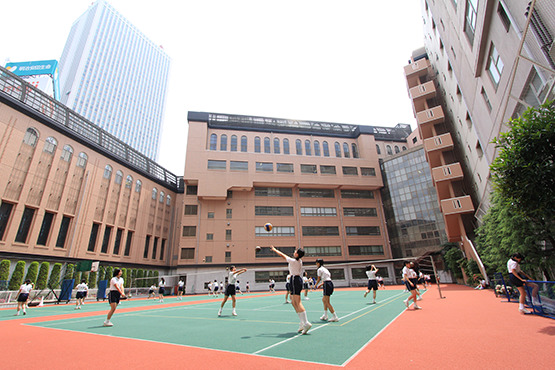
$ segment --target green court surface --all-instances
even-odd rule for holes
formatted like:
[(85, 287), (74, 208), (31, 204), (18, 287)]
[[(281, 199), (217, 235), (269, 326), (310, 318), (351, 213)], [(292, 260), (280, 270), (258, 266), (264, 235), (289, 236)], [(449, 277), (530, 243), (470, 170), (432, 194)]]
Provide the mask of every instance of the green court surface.
[[(343, 365), (401, 313), (406, 309), (402, 301), (409, 295), (399, 290), (382, 290), (378, 292), (378, 304), (371, 304), (371, 297), (363, 298), (364, 291), (336, 290), (331, 301), (340, 318), (339, 322), (328, 323), (318, 320), (323, 313), (321, 291), (309, 293), (310, 300), (302, 300), (313, 326), (306, 336), (297, 333), (299, 319), (292, 306), (284, 303), (284, 295), (279, 293), (261, 296), (238, 296), (237, 305), (238, 316), (231, 316), (231, 301), (226, 302), (221, 318), (216, 315), (222, 299), (194, 296), (178, 301), (173, 298), (164, 299), (164, 303), (179, 303), (170, 307), (157, 306), (155, 302), (145, 300), (129, 301), (122, 304), (122, 308), (144, 306), (144, 310), (129, 312), (116, 312), (112, 320), (114, 327), (102, 327), (105, 313), (97, 316), (76, 317), (28, 324), (41, 327), (165, 343), (211, 349), (336, 365)], [(84, 311), (61, 305), (52, 310), (57, 312), (49, 315)], [(97, 312), (102, 306), (91, 304), (83, 307)], [(2, 312), (1, 317), (7, 316), (6, 312)]]

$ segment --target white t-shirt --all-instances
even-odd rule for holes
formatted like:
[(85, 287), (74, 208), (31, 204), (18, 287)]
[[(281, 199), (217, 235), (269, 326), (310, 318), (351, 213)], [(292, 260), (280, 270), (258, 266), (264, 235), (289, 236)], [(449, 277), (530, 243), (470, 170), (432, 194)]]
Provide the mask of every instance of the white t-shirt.
[(178, 283), (178, 287), (183, 287), (184, 285), (184, 283), (181, 279)]
[(417, 276), (416, 272), (412, 269), (405, 266), (403, 269), (403, 277), (409, 279), (414, 278), (418, 277)]
[(297, 260), (293, 258), (287, 256), (285, 260), (289, 263), (288, 264), (289, 271), (291, 275), (298, 275), (298, 276), (302, 275), (302, 260)]
[(161, 280), (159, 283), (159, 287), (165, 287), (165, 282)]
[(112, 291), (118, 291), (118, 290), (116, 286), (119, 286), (121, 290), (122, 291), (123, 291), (124, 279), (120, 277), (113, 277), (110, 281), (110, 286), (109, 290)]
[(304, 276), (301, 278), (303, 279), (303, 283), (309, 284), (308, 283), (308, 277)]
[(77, 285), (77, 288), (76, 286), (78, 292), (83, 292), (88, 291), (88, 287), (86, 283), (81, 283)]
[(228, 280), (228, 284), (234, 285), (236, 284), (238, 275), (237, 272), (231, 272), (230, 270)]
[(513, 273), (513, 270), (516, 270), (517, 273), (521, 272), (519, 263), (511, 258), (511, 259), (508, 260), (507, 265), (508, 271), (509, 273)]
[(368, 270), (367, 269), (366, 274), (369, 280), (376, 280), (376, 271), (374, 270)]
[(20, 286), (20, 293), (27, 294), (29, 294), (33, 287), (32, 284), (25, 284), (25, 283)]
[(331, 274), (328, 269), (323, 266), (321, 266), (317, 271), (317, 276), (321, 278), (321, 281), (331, 281)]

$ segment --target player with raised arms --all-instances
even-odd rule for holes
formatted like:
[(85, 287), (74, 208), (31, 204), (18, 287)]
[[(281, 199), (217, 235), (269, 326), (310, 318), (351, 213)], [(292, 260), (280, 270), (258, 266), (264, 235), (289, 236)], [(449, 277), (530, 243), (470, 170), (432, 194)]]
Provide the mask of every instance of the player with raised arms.
[(245, 268), (238, 270), (232, 265), (229, 269), (228, 285), (225, 291), (224, 298), (221, 304), (221, 306), (218, 312), (218, 316), (221, 316), (222, 311), (225, 304), (229, 296), (231, 296), (232, 302), (232, 315), (237, 317), (236, 308), (236, 289), (237, 277), (248, 270)]
[(290, 283), (291, 291), (291, 302), (300, 319), (299, 333), (306, 334), (313, 325), (308, 321), (306, 311), (301, 301), (301, 294), (303, 286), (302, 273), (302, 258), (304, 255), (304, 251), (300, 248), (296, 249), (293, 259), (277, 249), (272, 244), (271, 249), (273, 251), (283, 258), (288, 262), (289, 273), (291, 274), (291, 279)]

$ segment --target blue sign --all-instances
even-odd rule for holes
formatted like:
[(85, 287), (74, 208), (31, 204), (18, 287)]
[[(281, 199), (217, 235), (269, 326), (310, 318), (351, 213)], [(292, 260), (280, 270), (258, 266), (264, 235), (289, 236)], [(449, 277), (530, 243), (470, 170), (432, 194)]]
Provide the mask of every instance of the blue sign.
[(33, 61), (29, 62), (7, 63), (5, 67), (11, 72), (19, 76), (40, 75), (49, 75), (54, 76), (57, 74), (57, 70), (58, 62), (55, 60), (48, 60), (44, 61)]

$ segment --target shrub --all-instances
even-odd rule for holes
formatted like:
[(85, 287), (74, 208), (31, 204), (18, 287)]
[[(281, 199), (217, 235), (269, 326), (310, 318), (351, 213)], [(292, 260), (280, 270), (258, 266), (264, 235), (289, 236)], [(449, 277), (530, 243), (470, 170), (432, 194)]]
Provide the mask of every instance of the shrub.
[(95, 271), (91, 271), (88, 278), (88, 285), (90, 289), (93, 289), (97, 287), (97, 272)]
[(125, 283), (127, 280), (127, 269), (125, 268), (121, 268), (122, 272), (122, 277), (124, 280), (124, 286), (125, 288)]
[(2, 280), (7, 281), (9, 278), (9, 274), (10, 270), (11, 262), (10, 260), (2, 260), (0, 263), (0, 280)]
[(135, 287), (139, 286), (136, 284), (138, 283), (136, 279), (137, 279), (138, 275), (138, 269), (133, 269), (132, 271), (132, 275), (130, 280), (130, 287)]
[(113, 272), (114, 268), (112, 266), (108, 266), (105, 271), (105, 279), (103, 280), (107, 280), (109, 281), (111, 280), (113, 276)]
[(99, 268), (98, 277), (98, 281), (106, 280), (105, 277), (106, 268), (104, 266), (100, 266)]
[(74, 279), (74, 288), (79, 284), (80, 278), (79, 280), (80, 274), (80, 272), (75, 269), (72, 273), (71, 278)]
[(136, 286), (139, 287), (144, 287), (144, 279), (142, 279), (144, 276), (144, 270), (142, 269), (138, 269), (137, 275)]
[(46, 288), (47, 281), (50, 268), (50, 263), (48, 262), (42, 262), (40, 265), (39, 273), (37, 279), (36, 285), (36, 289), (41, 289), (41, 290)]
[(39, 263), (36, 261), (35, 261), (31, 263), (27, 271), (25, 278), (25, 280), (29, 279), (33, 284), (36, 284), (37, 277), (38, 275)]
[(74, 264), (67, 264), (66, 269), (65, 275), (64, 276), (64, 280), (66, 280), (74, 278), (74, 274), (75, 266)]
[(25, 270), (26, 263), (23, 261), (18, 261), (10, 279), (8, 289), (11, 290), (18, 290), (22, 284)]
[(87, 282), (88, 282), (89, 276), (89, 272), (87, 271), (83, 271), (79, 280), (79, 282), (80, 284), (82, 279), (83, 281), (83, 279)]
[(48, 286), (52, 289), (54, 289), (58, 287), (60, 283), (60, 279), (62, 263), (55, 263), (50, 274), (50, 276), (48, 280)]

